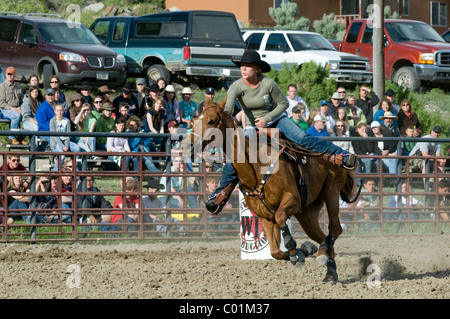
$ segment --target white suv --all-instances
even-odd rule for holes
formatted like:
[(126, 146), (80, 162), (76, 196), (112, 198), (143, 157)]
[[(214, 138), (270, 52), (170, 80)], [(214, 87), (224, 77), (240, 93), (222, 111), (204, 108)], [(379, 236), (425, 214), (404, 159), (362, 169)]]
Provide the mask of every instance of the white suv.
[(284, 62), (288, 64), (294, 64), (300, 67), (303, 63), (310, 62), (314, 62), (329, 69), (330, 73), (330, 77), (335, 78), (337, 83), (368, 84), (372, 82), (372, 75), (369, 59), (361, 57), (351, 54), (337, 51), (330, 42), (321, 35), (317, 33), (304, 31), (288, 30), (254, 29), (250, 30), (243, 30), (243, 38), (246, 43), (246, 48), (258, 51), (263, 60), (270, 64), (273, 69), (280, 70)]

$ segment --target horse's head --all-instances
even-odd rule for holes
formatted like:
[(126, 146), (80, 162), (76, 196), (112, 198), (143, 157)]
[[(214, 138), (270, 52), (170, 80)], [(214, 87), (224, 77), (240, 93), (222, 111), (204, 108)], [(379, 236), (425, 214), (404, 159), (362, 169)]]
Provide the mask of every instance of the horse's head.
[[(198, 116), (194, 118), (190, 133), (186, 137), (183, 142), (183, 149), (186, 150), (190, 149), (192, 157), (194, 151), (204, 151), (207, 146), (212, 147), (225, 147), (223, 146), (226, 128), (235, 128), (233, 120), (224, 110), (227, 97), (225, 97), (223, 101), (218, 104), (207, 97), (204, 104), (202, 113)], [(195, 146), (202, 146), (197, 150)]]

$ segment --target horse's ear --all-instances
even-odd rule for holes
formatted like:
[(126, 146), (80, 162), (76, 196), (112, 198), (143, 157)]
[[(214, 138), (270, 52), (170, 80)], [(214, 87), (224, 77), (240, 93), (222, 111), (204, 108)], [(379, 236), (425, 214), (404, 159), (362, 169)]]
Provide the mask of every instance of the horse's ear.
[(220, 101), (219, 107), (222, 109), (224, 109), (226, 104), (227, 98), (227, 94), (221, 102)]
[(210, 107), (212, 103), (212, 99), (208, 96), (206, 96), (205, 101), (203, 107), (203, 109)]

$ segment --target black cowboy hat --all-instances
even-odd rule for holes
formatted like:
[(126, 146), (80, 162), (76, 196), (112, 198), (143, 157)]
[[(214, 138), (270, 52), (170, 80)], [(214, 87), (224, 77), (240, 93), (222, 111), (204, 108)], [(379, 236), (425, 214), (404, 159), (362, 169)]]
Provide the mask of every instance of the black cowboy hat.
[(149, 178), (146, 187), (149, 188), (155, 188), (160, 190), (165, 188), (165, 186), (161, 184), (160, 183), (157, 179)]
[(128, 82), (126, 82), (123, 87), (122, 90), (122, 92), (128, 93), (128, 94), (133, 92), (134, 91), (132, 83)]
[(94, 88), (89, 84), (89, 82), (87, 81), (83, 81), (80, 86), (79, 90), (90, 90)]
[(269, 72), (271, 69), (270, 65), (266, 62), (262, 60), (258, 52), (254, 50), (247, 50), (249, 51), (245, 51), (241, 59), (237, 60), (233, 59), (232, 62), (238, 66), (239, 68), (241, 63), (245, 63), (257, 65), (261, 70), (261, 72), (266, 73), (264, 72)]

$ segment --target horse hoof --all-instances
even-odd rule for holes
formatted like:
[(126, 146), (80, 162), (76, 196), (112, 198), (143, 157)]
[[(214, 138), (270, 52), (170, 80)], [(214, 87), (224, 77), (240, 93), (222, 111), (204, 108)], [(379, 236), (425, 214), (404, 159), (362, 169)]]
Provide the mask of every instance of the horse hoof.
[(337, 274), (334, 274), (328, 273), (323, 280), (323, 282), (329, 282), (336, 283), (338, 281)]
[(318, 266), (323, 266), (327, 264), (328, 260), (328, 256), (324, 255), (321, 255), (316, 258), (316, 262)]
[(305, 255), (301, 249), (297, 249), (295, 253), (292, 256), (290, 253), (289, 258), (289, 259), (293, 265), (300, 267), (301, 267), (304, 265), (305, 261)]
[(315, 254), (318, 250), (317, 246), (312, 243), (308, 241), (307, 241), (302, 244), (300, 249), (304, 252), (305, 256), (311, 256)]

